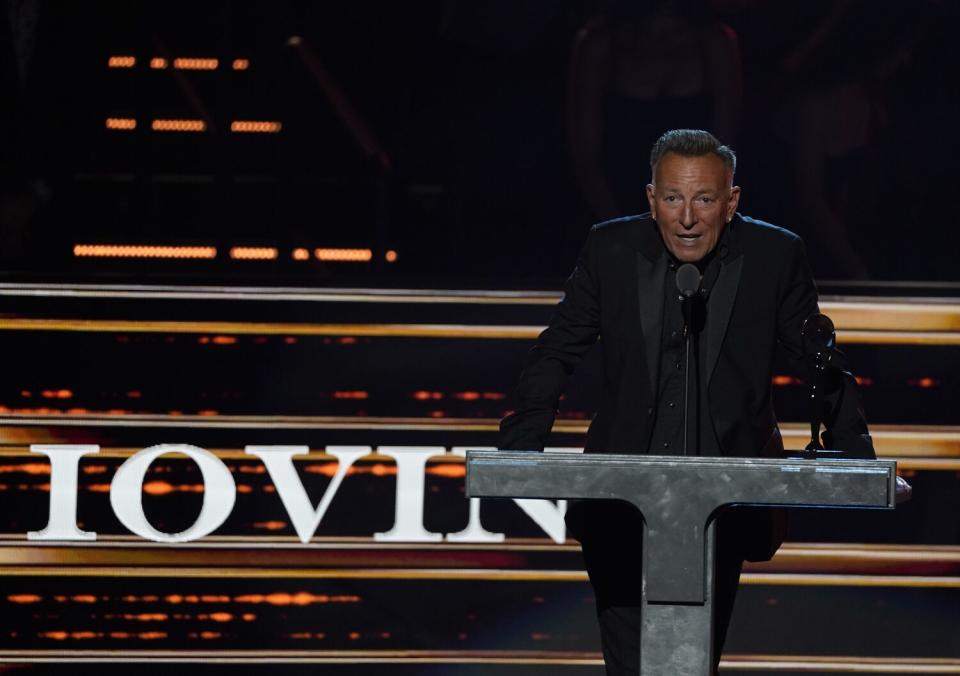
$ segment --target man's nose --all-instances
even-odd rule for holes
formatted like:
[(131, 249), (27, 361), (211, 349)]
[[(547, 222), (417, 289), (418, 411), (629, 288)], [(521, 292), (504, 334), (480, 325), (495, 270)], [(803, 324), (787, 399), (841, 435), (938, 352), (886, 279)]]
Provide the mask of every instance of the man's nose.
[(696, 222), (696, 218), (692, 204), (688, 201), (684, 206), (681, 215), (681, 224), (688, 229), (693, 227)]

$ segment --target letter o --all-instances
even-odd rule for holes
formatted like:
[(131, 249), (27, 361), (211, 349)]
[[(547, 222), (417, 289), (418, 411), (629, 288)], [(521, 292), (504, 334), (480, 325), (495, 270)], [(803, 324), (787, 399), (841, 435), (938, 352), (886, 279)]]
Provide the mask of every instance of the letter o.
[[(211, 452), (195, 446), (184, 444), (160, 444), (142, 450), (131, 456), (118, 469), (110, 486), (110, 502), (115, 515), (126, 528), (135, 534), (152, 541), (173, 543), (186, 542), (206, 536), (222, 525), (232, 511), (236, 498), (236, 484), (226, 465)], [(151, 464), (159, 457), (170, 453), (180, 453), (186, 455), (198, 465), (202, 476), (204, 487), (202, 508), (195, 522), (187, 530), (172, 534), (162, 532), (154, 528), (148, 521), (143, 509), (142, 494), (145, 475)]]

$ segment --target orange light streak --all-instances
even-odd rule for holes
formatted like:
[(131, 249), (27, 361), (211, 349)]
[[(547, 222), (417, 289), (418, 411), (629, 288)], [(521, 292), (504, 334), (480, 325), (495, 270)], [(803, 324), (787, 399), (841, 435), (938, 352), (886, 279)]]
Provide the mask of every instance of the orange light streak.
[(430, 400), (439, 400), (444, 398), (443, 392), (419, 391), (415, 391), (412, 395), (414, 399), (423, 401)]
[(295, 594), (283, 593), (275, 593), (266, 595), (260, 594), (248, 594), (235, 597), (234, 601), (238, 603), (259, 604), (264, 603), (276, 606), (288, 606), (292, 605), (303, 606), (314, 604), (339, 603), (360, 603), (361, 597), (354, 595), (316, 595), (306, 592), (299, 592)]
[(247, 70), (250, 65), (250, 60), (242, 58), (238, 58), (233, 60), (232, 65), (232, 69), (238, 71)]
[(365, 400), (369, 398), (369, 393), (366, 391), (359, 390), (357, 391), (335, 391), (332, 396), (336, 399)]
[(168, 61), (164, 58), (159, 57), (155, 57), (150, 60), (150, 69), (166, 69), (168, 66)]
[(219, 60), (215, 58), (177, 57), (173, 61), (173, 68), (180, 70), (216, 70), (219, 64)]
[(108, 117), (105, 121), (105, 128), (112, 130), (134, 130), (137, 126), (137, 121), (133, 118), (118, 118)]
[(303, 261), (310, 259), (310, 253), (308, 249), (304, 248), (297, 248), (292, 251), (292, 256), (294, 260)]
[(16, 604), (27, 604), (40, 602), (43, 598), (41, 596), (33, 594), (16, 594), (7, 596), (7, 601)]
[(368, 249), (332, 248), (317, 248), (314, 252), (316, 259), (329, 262), (369, 262), (372, 258), (372, 250)]
[(155, 131), (168, 132), (202, 132), (206, 131), (207, 126), (205, 121), (200, 119), (154, 119), (151, 124), (151, 129)]
[(278, 257), (278, 250), (274, 247), (242, 247), (238, 246), (230, 249), (229, 254), (231, 259), (240, 260), (276, 260)]
[(23, 473), (33, 475), (50, 475), (50, 468), (49, 464), (43, 463), (25, 463), (23, 464), (0, 465), (0, 473)]
[(121, 245), (99, 244), (76, 244), (73, 249), (74, 257), (142, 258), (167, 259), (214, 259), (217, 255), (217, 248), (208, 246), (176, 246), (154, 245)]
[(231, 122), (230, 131), (236, 133), (279, 133), (282, 129), (282, 123), (278, 121), (237, 120)]
[(170, 617), (165, 613), (143, 613), (135, 614), (127, 613), (121, 617), (126, 620), (142, 622), (163, 621), (167, 621)]
[(237, 343), (238, 339), (234, 336), (229, 336), (219, 335), (212, 338), (212, 343), (219, 345), (232, 345)]
[(801, 381), (797, 378), (789, 375), (774, 375), (772, 378), (772, 384), (775, 386), (784, 386), (791, 385), (800, 384)]
[(433, 476), (437, 476), (445, 478), (461, 478), (465, 477), (465, 465), (452, 464), (443, 464), (432, 467), (426, 470), (426, 473)]
[(267, 521), (263, 522), (254, 522), (253, 527), (257, 529), (268, 530), (272, 531), (281, 530), (287, 527), (287, 523), (283, 521)]
[(135, 56), (110, 56), (108, 60), (108, 68), (133, 68), (136, 64), (136, 60)]
[(394, 250), (388, 250), (385, 254), (385, 259), (388, 263), (392, 263), (396, 262), (398, 258), (398, 253)]

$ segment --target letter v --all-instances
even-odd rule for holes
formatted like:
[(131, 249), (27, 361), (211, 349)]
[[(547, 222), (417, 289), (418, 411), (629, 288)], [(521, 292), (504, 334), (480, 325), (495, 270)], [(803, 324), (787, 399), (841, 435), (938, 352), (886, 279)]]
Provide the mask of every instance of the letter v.
[(368, 446), (328, 446), (325, 453), (335, 456), (339, 462), (337, 470), (315, 510), (313, 507), (293, 462), (293, 457), (297, 455), (307, 455), (310, 451), (308, 446), (247, 446), (244, 452), (259, 458), (266, 467), (300, 540), (305, 544), (309, 542), (319, 525), (348, 470), (359, 458), (372, 453), (372, 448)]

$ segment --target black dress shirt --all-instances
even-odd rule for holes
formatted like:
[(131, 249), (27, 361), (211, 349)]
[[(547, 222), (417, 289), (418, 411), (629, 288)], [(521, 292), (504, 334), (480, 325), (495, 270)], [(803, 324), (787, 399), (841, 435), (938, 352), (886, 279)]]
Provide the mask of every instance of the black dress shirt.
[[(702, 275), (699, 292), (687, 301), (690, 305), (690, 326), (686, 327), (683, 305), (684, 301), (677, 288), (676, 275), (680, 263), (669, 253), (664, 290), (661, 348), (661, 357), (659, 367), (656, 413), (649, 452), (664, 455), (720, 455), (720, 446), (710, 418), (707, 404), (704, 372), (705, 350), (701, 349), (701, 335), (709, 318), (707, 313), (709, 292), (718, 276), (720, 265), (728, 250), (726, 229), (716, 249), (697, 265)], [(684, 408), (687, 366), (686, 337), (688, 330), (690, 338), (690, 374), (687, 404), (687, 422), (686, 449), (684, 443)]]

